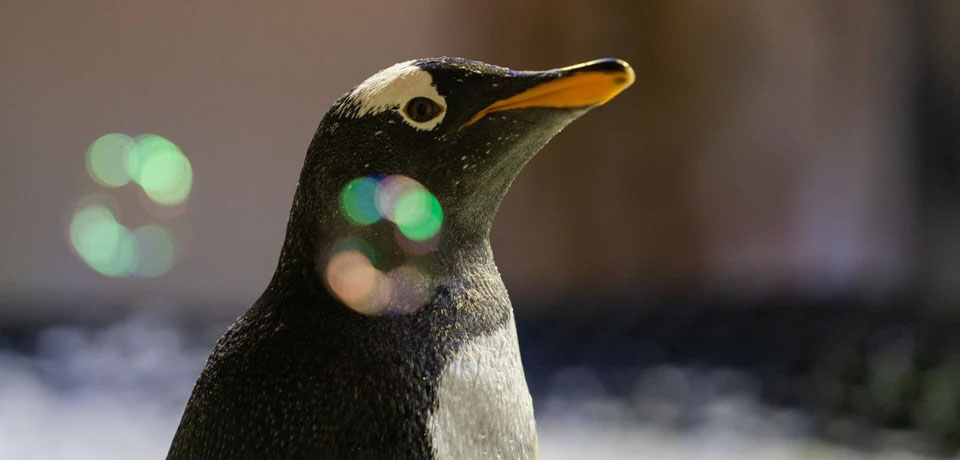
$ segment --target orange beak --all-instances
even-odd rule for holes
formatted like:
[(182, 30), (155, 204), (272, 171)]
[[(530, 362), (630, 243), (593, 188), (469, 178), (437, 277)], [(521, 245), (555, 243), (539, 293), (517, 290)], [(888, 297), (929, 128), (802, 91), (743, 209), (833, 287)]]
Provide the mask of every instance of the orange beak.
[(488, 114), (494, 112), (533, 107), (556, 108), (579, 108), (602, 105), (631, 85), (635, 79), (634, 71), (627, 62), (617, 59), (603, 59), (545, 72), (560, 74), (557, 78), (539, 84), (510, 97), (496, 101), (478, 112), (458, 129), (462, 129), (473, 124)]

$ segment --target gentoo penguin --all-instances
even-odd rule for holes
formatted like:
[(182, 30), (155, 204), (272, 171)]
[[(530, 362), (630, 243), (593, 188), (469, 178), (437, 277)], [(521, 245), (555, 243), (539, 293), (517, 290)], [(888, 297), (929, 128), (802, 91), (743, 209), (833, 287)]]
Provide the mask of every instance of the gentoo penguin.
[(275, 274), (262, 296), (219, 339), (193, 390), (167, 457), (173, 459), (301, 458), (306, 459), (420, 459), (539, 458), (532, 402), (523, 374), (512, 307), (492, 255), (488, 236), (500, 201), (521, 169), (557, 132), (590, 109), (609, 100), (632, 83), (635, 75), (627, 62), (605, 59), (548, 71), (516, 71), (465, 59), (435, 58), (405, 62), (383, 69), (338, 99), (323, 118), (308, 149), (290, 213), (286, 236)]

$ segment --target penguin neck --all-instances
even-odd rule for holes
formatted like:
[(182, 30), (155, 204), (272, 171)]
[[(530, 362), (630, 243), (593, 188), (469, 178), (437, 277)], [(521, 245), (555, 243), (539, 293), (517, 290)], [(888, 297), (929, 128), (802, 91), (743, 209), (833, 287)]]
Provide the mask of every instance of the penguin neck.
[[(268, 288), (268, 292), (306, 298), (325, 300), (329, 303), (339, 303), (326, 288), (323, 277), (323, 264), (325, 253), (334, 243), (348, 235), (339, 227), (326, 225), (324, 217), (314, 217), (312, 203), (302, 198), (298, 188), (284, 242), (275, 272)], [(437, 248), (428, 257), (428, 273), (435, 286), (454, 291), (482, 286), (486, 289), (503, 290), (502, 282), (495, 264), (487, 232), (477, 231), (466, 233), (453, 228), (441, 235)]]

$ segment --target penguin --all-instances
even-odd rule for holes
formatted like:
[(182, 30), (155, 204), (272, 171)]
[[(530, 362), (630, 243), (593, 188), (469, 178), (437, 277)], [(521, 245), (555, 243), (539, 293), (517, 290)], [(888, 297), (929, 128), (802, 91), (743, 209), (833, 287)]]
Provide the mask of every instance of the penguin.
[(499, 204), (519, 171), (550, 139), (576, 118), (617, 95), (634, 81), (634, 72), (625, 61), (609, 58), (547, 71), (518, 71), (461, 58), (427, 58), (400, 63), (380, 71), (336, 100), (321, 121), (308, 149), (291, 208), (285, 239), (274, 275), (260, 298), (219, 338), (191, 394), (167, 456), (170, 460), (272, 458), (311, 459), (534, 459), (539, 457), (533, 406), (524, 375), (512, 306), (493, 257), (488, 235)]

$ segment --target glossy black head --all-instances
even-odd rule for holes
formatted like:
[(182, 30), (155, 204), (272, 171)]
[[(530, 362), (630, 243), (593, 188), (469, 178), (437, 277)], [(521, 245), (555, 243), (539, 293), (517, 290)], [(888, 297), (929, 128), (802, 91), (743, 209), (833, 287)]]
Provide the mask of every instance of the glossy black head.
[(444, 213), (441, 249), (486, 242), (491, 224), (502, 197), (523, 166), (561, 129), (594, 106), (604, 103), (633, 82), (633, 71), (625, 61), (606, 59), (570, 67), (542, 72), (515, 71), (479, 62), (452, 58), (407, 61), (379, 72), (337, 100), (321, 122), (309, 150), (301, 177), (285, 246), (285, 257), (292, 251), (320, 251), (325, 243), (352, 231), (338, 208), (338, 195), (346, 184), (355, 178), (374, 175), (405, 175), (419, 182), (438, 198)]

